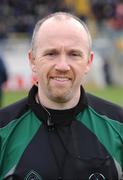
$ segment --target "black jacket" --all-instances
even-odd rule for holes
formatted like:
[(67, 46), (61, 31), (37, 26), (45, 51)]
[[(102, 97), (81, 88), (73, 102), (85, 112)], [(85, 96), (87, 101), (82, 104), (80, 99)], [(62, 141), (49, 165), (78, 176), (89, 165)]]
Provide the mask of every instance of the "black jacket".
[(35, 98), (35, 94), (37, 93), (37, 89), (34, 85), (30, 91), (28, 97), (20, 101), (1, 110), (0, 111), (0, 180), (6, 179), (25, 180), (29, 180), (33, 179), (38, 180), (55, 180), (59, 179), (68, 180), (97, 180), (95, 179), (104, 180), (118, 180), (122, 178), (123, 166), (123, 109), (120, 107), (104, 100), (84, 92), (83, 88), (81, 88), (81, 97), (77, 106), (68, 110), (57, 110), (47, 109), (36, 103)]

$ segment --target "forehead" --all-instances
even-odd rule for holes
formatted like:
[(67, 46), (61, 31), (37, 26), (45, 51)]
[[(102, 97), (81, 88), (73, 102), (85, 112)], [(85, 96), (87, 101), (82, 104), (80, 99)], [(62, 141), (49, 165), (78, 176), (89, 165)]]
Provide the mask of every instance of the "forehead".
[(49, 27), (53, 30), (55, 25), (56, 26), (59, 28), (61, 24), (62, 27), (67, 27), (69, 26), (73, 29), (78, 29), (82, 31), (85, 31), (85, 29), (81, 23), (79, 21), (72, 17), (67, 16), (69, 17), (67, 17), (63, 15), (60, 16), (52, 17), (43, 22), (39, 29), (40, 31), (47, 28), (48, 27)]
[(85, 29), (81, 23), (73, 18), (69, 17), (65, 18), (60, 18), (62, 19), (52, 17), (45, 21), (40, 27), (37, 33), (36, 43), (40, 44), (41, 46), (41, 41), (43, 44), (46, 40), (48, 44), (49, 43), (54, 40), (56, 39), (60, 41), (62, 41), (62, 38), (65, 41), (69, 40), (68, 39), (72, 41), (72, 40), (79, 41), (83, 42), (88, 44), (88, 35)]

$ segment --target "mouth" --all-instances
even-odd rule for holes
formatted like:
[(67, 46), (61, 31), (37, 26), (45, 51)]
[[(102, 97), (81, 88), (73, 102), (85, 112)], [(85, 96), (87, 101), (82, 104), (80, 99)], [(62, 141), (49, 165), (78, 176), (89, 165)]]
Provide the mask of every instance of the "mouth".
[(57, 87), (62, 86), (66, 86), (71, 83), (72, 79), (72, 78), (69, 77), (57, 76), (52, 77), (54, 76), (50, 77), (51, 82), (56, 86), (59, 86)]
[(69, 81), (72, 79), (68, 77), (52, 77), (51, 79), (62, 82)]

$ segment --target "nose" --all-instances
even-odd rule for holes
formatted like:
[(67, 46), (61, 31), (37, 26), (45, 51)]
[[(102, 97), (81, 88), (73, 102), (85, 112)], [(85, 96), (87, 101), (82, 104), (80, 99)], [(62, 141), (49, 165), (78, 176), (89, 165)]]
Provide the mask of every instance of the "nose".
[(70, 69), (70, 65), (69, 65), (67, 57), (65, 55), (61, 55), (58, 59), (56, 65), (55, 64), (55, 69), (58, 71), (69, 71)]

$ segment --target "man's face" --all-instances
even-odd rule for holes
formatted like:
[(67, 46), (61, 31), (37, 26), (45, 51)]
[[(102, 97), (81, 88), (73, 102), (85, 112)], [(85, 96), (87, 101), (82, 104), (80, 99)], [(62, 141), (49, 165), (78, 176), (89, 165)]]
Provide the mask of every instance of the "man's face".
[(31, 55), (29, 55), (32, 68), (32, 70), (38, 81), (39, 94), (43, 98), (48, 99), (57, 103), (64, 103), (79, 95), (80, 91), (80, 84), (81, 86), (83, 76), (88, 72), (92, 59), (93, 54), (89, 52), (88, 47), (88, 39), (87, 35), (85, 31), (80, 23), (72, 19), (62, 21), (55, 20), (52, 18), (43, 23), (38, 32), (36, 40), (36, 47), (35, 51), (34, 60)]

